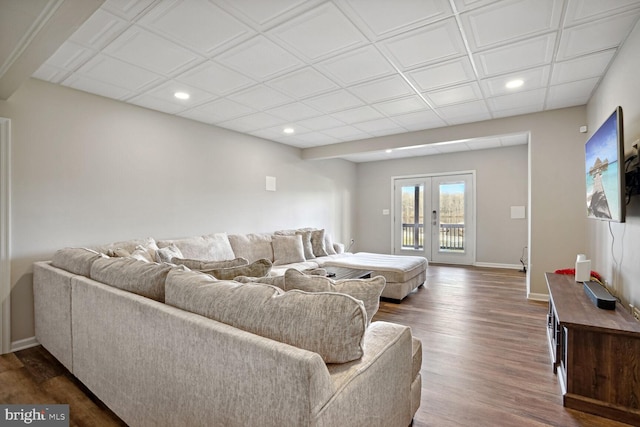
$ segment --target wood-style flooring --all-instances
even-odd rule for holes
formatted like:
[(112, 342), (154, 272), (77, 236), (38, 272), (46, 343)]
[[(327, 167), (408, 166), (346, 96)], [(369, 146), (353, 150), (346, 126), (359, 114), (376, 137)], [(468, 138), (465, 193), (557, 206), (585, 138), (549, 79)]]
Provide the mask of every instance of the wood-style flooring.
[[(430, 265), (427, 285), (410, 295), (400, 304), (383, 301), (374, 319), (400, 323), (411, 326), (414, 335), (421, 339), (423, 347), (422, 382), (422, 401), (414, 420), (414, 427), (435, 426), (492, 426), (622, 427), (627, 425), (564, 408), (557, 379), (552, 371), (546, 339), (546, 303), (527, 301), (524, 274), (514, 270)], [(0, 403), (70, 403), (70, 426), (121, 426), (125, 424), (98, 400), (43, 348), (39, 346), (0, 357)]]

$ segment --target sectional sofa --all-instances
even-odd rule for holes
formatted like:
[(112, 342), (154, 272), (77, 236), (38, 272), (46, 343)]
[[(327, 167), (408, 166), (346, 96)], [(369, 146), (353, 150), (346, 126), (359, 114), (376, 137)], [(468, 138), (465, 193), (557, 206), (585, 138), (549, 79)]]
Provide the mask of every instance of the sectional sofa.
[[(153, 239), (135, 240), (91, 248), (68, 248), (57, 251), (52, 260), (34, 263), (34, 292), (36, 339), (129, 426), (217, 425), (232, 426), (408, 426), (420, 403), (422, 346), (407, 326), (371, 320), (378, 306), (377, 301), (387, 282), (382, 276), (333, 284), (328, 278), (298, 272), (319, 267), (320, 263), (307, 260), (295, 262), (300, 240), (309, 252), (315, 248), (306, 244), (305, 230), (275, 235), (214, 235), (159, 241)], [(317, 251), (330, 245), (334, 252), (319, 256), (340, 259), (341, 248), (316, 232), (314, 241)], [(218, 280), (211, 272), (224, 277), (241, 273), (237, 280)], [(267, 274), (263, 283), (253, 283), (258, 275)], [(270, 250), (272, 259), (261, 257)], [(174, 262), (160, 262), (163, 256)], [(279, 287), (272, 285), (276, 279), (281, 281)], [(187, 266), (203, 268), (207, 273)]]

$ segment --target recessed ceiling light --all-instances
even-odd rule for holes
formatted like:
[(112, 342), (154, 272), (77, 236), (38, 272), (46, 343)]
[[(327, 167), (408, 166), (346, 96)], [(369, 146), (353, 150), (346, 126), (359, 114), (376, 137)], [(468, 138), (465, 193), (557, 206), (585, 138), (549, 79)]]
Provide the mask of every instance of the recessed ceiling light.
[(387, 153), (392, 153), (392, 149), (388, 149), (384, 151)]
[(189, 99), (190, 97), (190, 95), (188, 93), (184, 92), (175, 92), (174, 95), (177, 98), (183, 100)]
[(524, 84), (524, 81), (521, 79), (513, 79), (515, 80), (508, 81), (505, 86), (510, 89), (514, 89), (520, 87)]
[(292, 134), (296, 131), (292, 128), (288, 127), (288, 128), (283, 129), (283, 132), (286, 134)]

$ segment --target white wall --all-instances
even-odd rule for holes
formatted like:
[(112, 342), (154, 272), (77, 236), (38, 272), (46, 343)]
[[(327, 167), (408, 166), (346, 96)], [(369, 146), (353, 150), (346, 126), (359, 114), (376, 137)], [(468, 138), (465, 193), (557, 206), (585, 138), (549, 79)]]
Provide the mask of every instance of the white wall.
[[(590, 219), (587, 224), (588, 246), (588, 254), (592, 260), (592, 268), (605, 276), (606, 280), (614, 286), (614, 290), (625, 304), (632, 303), (640, 306), (640, 263), (638, 263), (638, 254), (640, 250), (640, 196), (634, 196), (627, 208), (626, 223), (609, 223)], [(640, 138), (640, 77), (640, 24), (637, 24), (617, 56), (597, 90), (587, 105), (589, 136), (599, 127), (618, 105), (623, 107), (625, 149), (629, 153), (633, 144)], [(609, 224), (614, 237), (613, 244), (609, 228)]]
[[(0, 102), (0, 116), (12, 120), (12, 231), (11, 283), (12, 341), (33, 337), (32, 262), (49, 259), (56, 249), (66, 246), (91, 245), (138, 237), (168, 238), (218, 232), (263, 232), (304, 226), (325, 227), (340, 241), (352, 237), (356, 170), (354, 163), (338, 160), (313, 162), (303, 161), (299, 149), (107, 99), (36, 80), (29, 80), (7, 102)], [(266, 175), (277, 177), (277, 192), (265, 192)]]
[(391, 177), (422, 174), (429, 174), (472, 170), (476, 171), (477, 220), (476, 261), (482, 263), (520, 265), (519, 260), (522, 254), (523, 247), (527, 246), (527, 219), (510, 220), (510, 206), (527, 206), (528, 190), (528, 147), (524, 145), (512, 147), (383, 161), (379, 162), (364, 163), (358, 164), (358, 222), (357, 227), (358, 249), (374, 252), (391, 253), (391, 226), (393, 217), (382, 215), (382, 209), (392, 210), (391, 187)]

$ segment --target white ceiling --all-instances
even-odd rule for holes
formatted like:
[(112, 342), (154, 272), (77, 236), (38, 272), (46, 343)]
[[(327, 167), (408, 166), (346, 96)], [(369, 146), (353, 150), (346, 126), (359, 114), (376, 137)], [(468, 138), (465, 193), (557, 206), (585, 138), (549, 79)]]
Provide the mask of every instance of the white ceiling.
[[(640, 0), (169, 0), (108, 0), (32, 75), (39, 79), (302, 148), (452, 125), (586, 104), (621, 45), (640, 17)], [(353, 161), (362, 161), (527, 143), (527, 135), (513, 135), (397, 152), (345, 157)], [(525, 82), (516, 90), (506, 89), (505, 83), (517, 77)], [(188, 101), (174, 98), (176, 90), (190, 93)], [(293, 135), (283, 134), (284, 127), (296, 129)]]

